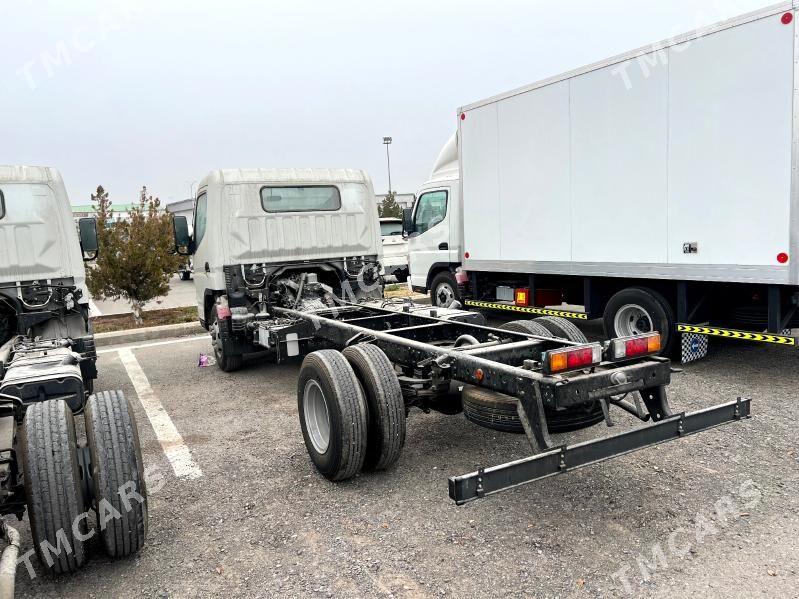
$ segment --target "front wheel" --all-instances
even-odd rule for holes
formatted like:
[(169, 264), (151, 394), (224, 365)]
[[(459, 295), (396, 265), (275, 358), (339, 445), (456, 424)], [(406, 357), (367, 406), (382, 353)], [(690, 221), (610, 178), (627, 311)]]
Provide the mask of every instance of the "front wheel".
[(211, 335), (215, 358), (217, 366), (224, 372), (233, 372), (239, 370), (243, 364), (243, 355), (239, 354), (231, 354), (225, 351), (223, 343), (220, 334), (220, 322), (217, 313), (217, 308), (214, 306), (211, 313), (211, 324), (209, 328)]
[(460, 301), (460, 295), (457, 283), (453, 274), (449, 271), (442, 271), (435, 276), (432, 281), (430, 290), (431, 298), (431, 305), (435, 307), (447, 308), (451, 305), (453, 301)]
[(662, 355), (668, 355), (671, 350), (676, 336), (674, 332), (676, 321), (673, 310), (668, 301), (656, 291), (646, 288), (633, 287), (622, 290), (612, 296), (607, 305), (603, 317), (603, 322), (606, 336), (610, 338), (629, 337), (654, 332), (660, 332), (661, 338)]

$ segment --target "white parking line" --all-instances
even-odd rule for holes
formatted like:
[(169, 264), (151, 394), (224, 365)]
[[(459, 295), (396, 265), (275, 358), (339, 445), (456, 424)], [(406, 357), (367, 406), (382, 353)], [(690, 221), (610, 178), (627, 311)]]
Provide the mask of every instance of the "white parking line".
[(119, 356), (135, 389), (141, 404), (154, 430), (158, 440), (177, 477), (185, 479), (196, 479), (203, 476), (201, 469), (194, 461), (189, 450), (180, 434), (160, 401), (153, 391), (145, 374), (130, 348), (118, 349)]

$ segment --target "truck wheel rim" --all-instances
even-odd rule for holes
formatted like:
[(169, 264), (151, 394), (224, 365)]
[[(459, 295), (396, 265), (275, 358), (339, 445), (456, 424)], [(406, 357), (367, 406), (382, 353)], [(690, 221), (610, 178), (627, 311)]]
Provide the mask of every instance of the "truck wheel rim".
[(640, 306), (635, 304), (627, 304), (618, 310), (614, 319), (614, 327), (616, 335), (620, 337), (628, 337), (652, 332), (654, 328), (651, 318), (647, 311)]
[(455, 297), (454, 291), (451, 286), (447, 283), (443, 283), (438, 286), (436, 294), (437, 307), (447, 307), (454, 301)]
[(320, 454), (325, 454), (329, 446), (330, 434), (330, 419), (325, 396), (317, 381), (313, 380), (309, 380), (305, 386), (303, 396), (303, 409), (307, 433), (316, 451)]

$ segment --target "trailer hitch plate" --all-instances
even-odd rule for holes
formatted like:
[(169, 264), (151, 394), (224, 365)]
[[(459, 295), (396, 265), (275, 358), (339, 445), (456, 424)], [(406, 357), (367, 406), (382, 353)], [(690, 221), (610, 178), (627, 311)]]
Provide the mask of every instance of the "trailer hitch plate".
[(564, 445), (527, 458), (488, 468), (481, 468), (478, 472), (449, 478), (449, 496), (459, 505), (502, 491), (600, 462), (645, 448), (693, 434), (731, 422), (750, 417), (750, 398), (739, 398), (735, 401), (690, 413), (674, 414), (654, 423), (614, 435), (569, 446)]

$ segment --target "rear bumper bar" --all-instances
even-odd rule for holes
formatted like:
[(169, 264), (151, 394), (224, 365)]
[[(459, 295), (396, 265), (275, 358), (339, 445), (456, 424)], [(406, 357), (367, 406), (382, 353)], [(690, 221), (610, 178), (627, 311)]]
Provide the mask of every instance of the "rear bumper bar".
[(736, 401), (686, 414), (676, 414), (652, 424), (611, 436), (568, 446), (564, 445), (531, 457), (449, 479), (449, 496), (459, 505), (508, 489), (563, 473), (652, 446), (745, 418), (750, 416), (750, 399), (740, 398)]

